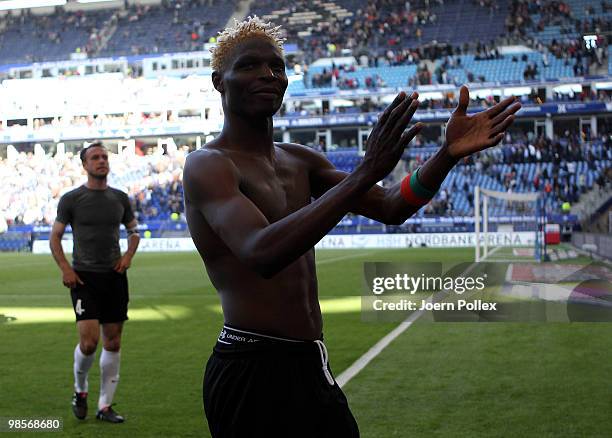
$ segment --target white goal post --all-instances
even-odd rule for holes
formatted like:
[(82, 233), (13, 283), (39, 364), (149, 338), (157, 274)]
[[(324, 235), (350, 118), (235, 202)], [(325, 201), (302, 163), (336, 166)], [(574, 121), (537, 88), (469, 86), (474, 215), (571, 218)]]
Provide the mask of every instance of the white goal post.
[[(512, 204), (516, 205), (522, 203), (525, 210), (529, 204), (529, 210), (522, 213), (529, 213), (523, 217), (533, 224), (534, 239), (533, 252), (533, 258), (539, 261), (543, 259), (545, 252), (545, 218), (542, 199), (540, 193), (516, 193), (495, 191), (476, 186), (474, 196), (475, 261), (478, 262), (487, 260), (491, 254), (489, 233), (491, 220), (490, 213), (491, 204), (494, 202), (507, 206)], [(505, 226), (510, 228), (510, 231), (515, 231), (512, 224)], [(501, 222), (497, 221), (498, 227), (502, 227)]]

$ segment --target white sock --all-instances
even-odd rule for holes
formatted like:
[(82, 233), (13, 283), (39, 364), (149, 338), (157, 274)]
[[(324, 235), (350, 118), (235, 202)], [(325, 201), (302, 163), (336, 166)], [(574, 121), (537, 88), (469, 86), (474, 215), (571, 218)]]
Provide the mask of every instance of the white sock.
[(75, 392), (88, 392), (88, 372), (92, 365), (95, 358), (95, 352), (90, 355), (86, 355), (82, 352), (80, 348), (80, 344), (77, 344), (74, 353), (74, 363), (73, 367), (75, 382)]
[(102, 349), (102, 352), (100, 356), (100, 371), (101, 377), (100, 396), (98, 404), (99, 411), (111, 405), (119, 379), (120, 357), (120, 352), (113, 352)]

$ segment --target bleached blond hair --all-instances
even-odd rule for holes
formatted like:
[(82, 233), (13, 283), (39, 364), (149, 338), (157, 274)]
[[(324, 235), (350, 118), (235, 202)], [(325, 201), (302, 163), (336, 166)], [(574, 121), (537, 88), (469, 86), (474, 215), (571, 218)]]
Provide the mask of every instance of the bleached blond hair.
[(216, 46), (210, 49), (212, 54), (211, 59), (211, 66), (214, 71), (222, 71), (226, 66), (226, 62), (236, 45), (249, 38), (256, 36), (265, 38), (269, 40), (284, 54), (283, 48), (283, 44), (285, 40), (282, 35), (281, 26), (275, 26), (270, 22), (265, 22), (257, 16), (253, 15), (240, 22), (234, 19), (235, 24), (234, 27), (229, 27), (219, 33)]

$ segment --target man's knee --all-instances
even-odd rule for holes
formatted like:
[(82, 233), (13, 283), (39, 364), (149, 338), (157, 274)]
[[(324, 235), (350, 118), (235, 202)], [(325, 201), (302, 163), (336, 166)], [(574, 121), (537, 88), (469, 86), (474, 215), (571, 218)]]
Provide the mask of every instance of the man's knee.
[(81, 352), (85, 355), (90, 355), (94, 353), (95, 353), (97, 346), (98, 342), (98, 338), (85, 338), (80, 340), (80, 346)]
[(99, 340), (100, 333), (99, 328), (99, 324), (97, 320), (85, 320), (77, 322), (79, 333), (80, 347), (83, 354), (88, 355), (95, 353)]
[(111, 352), (119, 352), (120, 348), (120, 344), (121, 344), (119, 336), (111, 338), (105, 339), (104, 340), (104, 349)]
[(119, 324), (114, 323), (110, 324), (103, 324), (102, 328), (103, 336), (103, 345), (105, 350), (113, 352), (119, 352), (120, 348), (122, 329), (122, 324), (118, 323)]

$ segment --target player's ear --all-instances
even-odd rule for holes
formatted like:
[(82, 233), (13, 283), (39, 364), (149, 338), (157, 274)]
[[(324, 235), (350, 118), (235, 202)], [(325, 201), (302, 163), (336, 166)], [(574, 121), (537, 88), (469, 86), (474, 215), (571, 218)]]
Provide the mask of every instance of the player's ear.
[(222, 94), (223, 94), (224, 90), (224, 87), (222, 79), (222, 75), (221, 73), (217, 71), (213, 71), (212, 74), (212, 79), (213, 85), (216, 90)]

